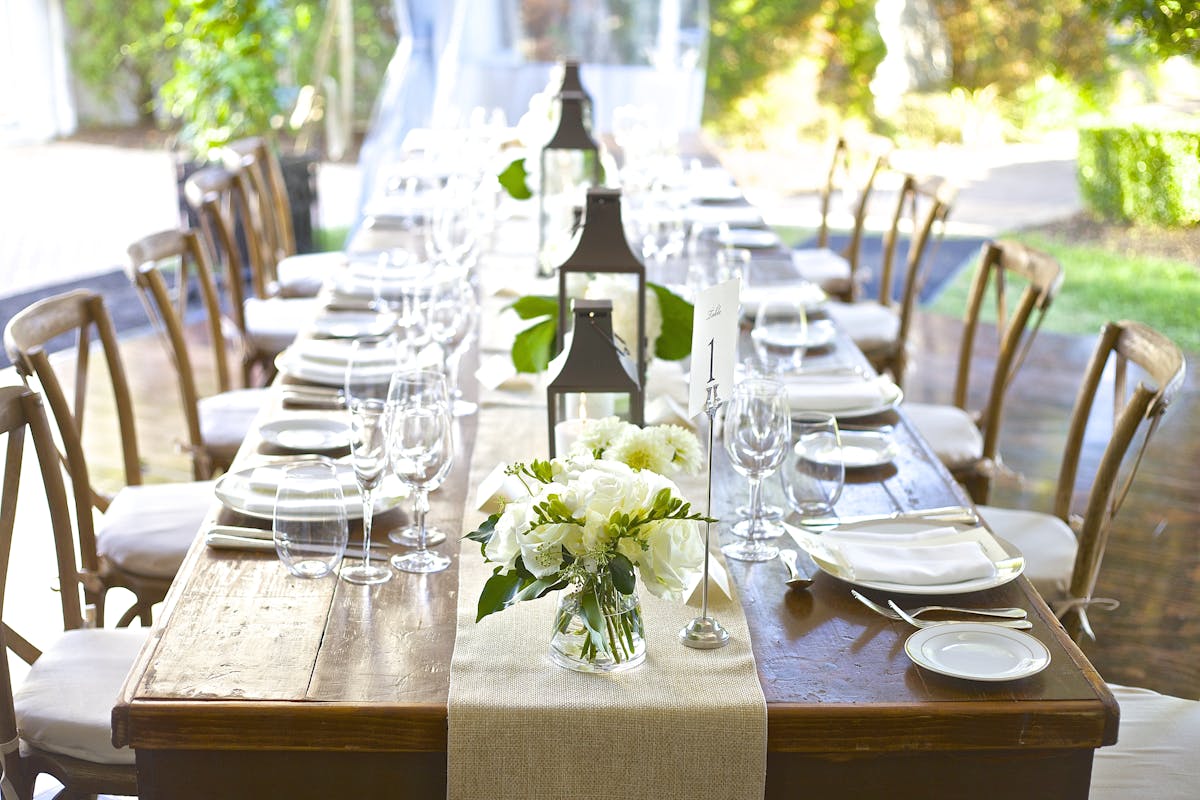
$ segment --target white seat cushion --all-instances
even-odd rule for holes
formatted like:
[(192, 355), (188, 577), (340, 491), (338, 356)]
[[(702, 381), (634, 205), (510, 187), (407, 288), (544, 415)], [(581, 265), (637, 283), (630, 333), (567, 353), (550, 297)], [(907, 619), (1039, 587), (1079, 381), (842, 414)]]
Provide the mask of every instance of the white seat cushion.
[(1047, 601), (1066, 596), (1078, 546), (1077, 539), (1067, 524), (1055, 516), (1034, 511), (1007, 509), (991, 506), (979, 506), (978, 511), (991, 529), (1000, 537), (1012, 543), (1022, 552), (1026, 561), (1024, 574)]
[(791, 255), (793, 264), (801, 278), (817, 284), (829, 294), (844, 294), (849, 290), (851, 275), (849, 262), (840, 255), (826, 248), (807, 248), (793, 251)]
[(972, 464), (983, 456), (983, 436), (969, 414), (956, 406), (905, 402), (903, 407), (909, 419), (929, 443), (940, 460), (950, 468)]
[(36, 661), (15, 694), (14, 703), (19, 734), (23, 740), (45, 750), (97, 763), (112, 764), (134, 764), (135, 752), (128, 748), (115, 748), (111, 741), (111, 713), (125, 679), (148, 634), (145, 628), (89, 629), (67, 631)]
[(274, 354), (280, 352), (292, 343), (300, 331), (310, 326), (323, 306), (316, 298), (248, 298), (244, 304), (247, 335), (253, 348), (258, 352)]
[(219, 458), (232, 458), (249, 432), (258, 413), (268, 397), (265, 389), (242, 389), (221, 393), (198, 401), (198, 409), (202, 438), (210, 453)]
[(126, 487), (118, 493), (97, 526), (97, 552), (122, 569), (138, 575), (168, 579), (174, 576), (213, 503), (215, 480), (190, 483), (155, 484)]
[(883, 306), (873, 301), (864, 301), (856, 303), (831, 302), (827, 306), (827, 310), (838, 326), (849, 335), (860, 349), (866, 350), (877, 349), (894, 345), (898, 339), (900, 323), (899, 316), (892, 308)]
[(300, 254), (287, 257), (278, 262), (276, 270), (280, 293), (285, 298), (299, 298), (314, 297), (318, 294), (326, 279), (347, 263), (347, 257), (345, 252), (328, 252)]
[(1141, 797), (1157, 800), (1193, 800), (1200, 796), (1200, 765), (1196, 762), (1200, 749), (1200, 702), (1164, 695), (1144, 689), (1110, 685), (1120, 707), (1120, 722), (1117, 745), (1097, 750), (1093, 763), (1090, 797), (1094, 800), (1124, 800)]

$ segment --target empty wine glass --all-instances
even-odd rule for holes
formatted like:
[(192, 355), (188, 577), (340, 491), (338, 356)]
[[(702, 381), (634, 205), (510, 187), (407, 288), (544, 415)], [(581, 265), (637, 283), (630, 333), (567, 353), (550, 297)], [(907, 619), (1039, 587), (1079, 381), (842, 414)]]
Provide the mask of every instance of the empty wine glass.
[(802, 522), (811, 523), (830, 522), (834, 520), (833, 507), (844, 488), (845, 472), (837, 421), (833, 415), (822, 412), (799, 412), (792, 417), (792, 431), (795, 439), (787, 454), (780, 472), (781, 484), (789, 506), (800, 516)]
[(458, 383), (459, 356), (468, 341), (476, 320), (477, 306), (474, 292), (465, 274), (447, 276), (432, 285), (425, 313), (426, 326), (431, 337), (441, 350), (442, 369), (445, 375), (452, 416), (466, 416), (476, 413), (478, 405), (463, 398)]
[(385, 566), (371, 563), (371, 541), (375, 492), (382, 482), (388, 461), (386, 442), (385, 413), (390, 379), (401, 356), (399, 342), (394, 335), (380, 340), (359, 339), (352, 342), (344, 384), (345, 400), (350, 418), (351, 436), (351, 456), (362, 505), (363, 542), (362, 563), (343, 567), (340, 573), (345, 580), (359, 584), (375, 584), (387, 581), (392, 574)]
[(745, 287), (749, 283), (750, 267), (752, 256), (750, 249), (726, 246), (716, 252), (717, 270), (716, 281), (721, 283), (735, 278), (739, 280), (741, 286)]
[(808, 339), (808, 320), (803, 304), (783, 298), (767, 298), (759, 305), (751, 335), (751, 339), (760, 364), (768, 374), (799, 372)]
[[(389, 388), (388, 397), (389, 412), (402, 402), (409, 403), (415, 402), (418, 396), (425, 402), (446, 405), (448, 401), (448, 392), (444, 375), (440, 372), (432, 370), (407, 370), (397, 373)], [(418, 546), (419, 532), (416, 523), (388, 532), (388, 539), (395, 543), (412, 547)], [(446, 534), (435, 527), (425, 524), (425, 538), (426, 546), (437, 546), (446, 540)], [(414, 521), (416, 516), (414, 497)]]
[(417, 573), (430, 573), (447, 569), (451, 562), (450, 558), (427, 549), (426, 532), (426, 515), (428, 511), (428, 492), (439, 487), (453, 464), (454, 448), (452, 433), (453, 421), (445, 402), (432, 393), (423, 373), (407, 374), (401, 373), (395, 383), (395, 403), (389, 406), (389, 440), (391, 461), (394, 472), (414, 492), (414, 522), (417, 529), (417, 549), (413, 552), (392, 557), (391, 564), (399, 570)]
[(341, 484), (332, 461), (315, 459), (285, 466), (277, 485), (272, 528), (273, 540), (278, 558), (291, 574), (304, 578), (320, 578), (334, 571), (342, 559), (348, 539), (347, 516)]
[(776, 471), (783, 461), (790, 443), (789, 409), (785, 387), (776, 381), (753, 378), (737, 385), (725, 410), (723, 439), (726, 451), (735, 470), (748, 478), (750, 486), (750, 515), (745, 538), (724, 546), (721, 551), (729, 558), (748, 561), (764, 561), (777, 557), (778, 548), (765, 542), (769, 535), (767, 528), (769, 524), (762, 516), (762, 481)]

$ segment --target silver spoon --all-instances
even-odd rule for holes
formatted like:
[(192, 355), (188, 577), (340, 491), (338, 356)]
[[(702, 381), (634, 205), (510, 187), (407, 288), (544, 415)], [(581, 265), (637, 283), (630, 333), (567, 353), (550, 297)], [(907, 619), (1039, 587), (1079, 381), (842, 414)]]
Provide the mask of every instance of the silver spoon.
[(789, 576), (785, 583), (790, 588), (802, 589), (810, 586), (814, 582), (812, 578), (805, 577), (800, 574), (797, 567), (797, 551), (790, 549), (781, 549), (778, 556), (785, 566)]

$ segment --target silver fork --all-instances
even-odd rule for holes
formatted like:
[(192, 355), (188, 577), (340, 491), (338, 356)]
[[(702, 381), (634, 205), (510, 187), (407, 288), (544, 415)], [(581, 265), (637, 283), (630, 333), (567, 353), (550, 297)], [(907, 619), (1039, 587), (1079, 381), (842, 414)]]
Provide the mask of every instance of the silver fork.
[[(941, 611), (1011, 619), (1026, 619), (1026, 610), (1014, 607), (1002, 608), (969, 608), (928, 605), (904, 611), (909, 617), (915, 617), (930, 611)], [(871, 609), (883, 616), (895, 620), (903, 619), (900, 614), (876, 603), (855, 590), (851, 590), (852, 596)]]
[[(941, 625), (950, 624), (946, 621), (935, 622), (918, 620), (896, 605), (894, 601), (889, 600), (888, 604), (891, 609), (898, 614), (900, 618), (918, 628), (927, 628)], [(1032, 628), (1032, 624), (1026, 619), (1015, 620), (1011, 619), (1003, 619), (982, 623), (996, 626), (1023, 630)]]

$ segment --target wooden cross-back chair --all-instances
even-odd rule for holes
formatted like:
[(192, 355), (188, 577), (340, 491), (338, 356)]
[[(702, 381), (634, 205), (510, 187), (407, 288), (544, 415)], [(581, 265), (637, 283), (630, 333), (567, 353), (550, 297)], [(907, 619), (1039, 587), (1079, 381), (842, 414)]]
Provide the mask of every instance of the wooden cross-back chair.
[[(128, 273), (163, 343), (177, 376), (187, 436), (185, 446), (192, 456), (193, 478), (203, 481), (228, 468), (266, 398), (264, 389), (233, 389), (222, 323), (224, 319), (206, 249), (197, 232), (190, 230), (169, 230), (146, 237), (129, 246)], [(201, 298), (217, 387), (217, 392), (202, 396), (185, 333), (185, 324), (189, 292), (193, 284)]]
[[(214, 255), (223, 287), (228, 293), (229, 311), (242, 338), (242, 369), (244, 382), (248, 386), (256, 382), (254, 370), (259, 369), (264, 383), (274, 374), (273, 358), (292, 342), (306, 323), (318, 311), (314, 298), (287, 299), (269, 296), (271, 280), (267, 265), (266, 247), (261, 220), (258, 216), (248, 176), (244, 170), (230, 170), (213, 166), (196, 171), (185, 183), (185, 198), (201, 220), (201, 228), (210, 252)], [(253, 295), (247, 298), (243, 283), (246, 261), (239, 246), (239, 232), (245, 242)]]
[[(1053, 257), (1016, 242), (996, 240), (984, 244), (969, 292), (961, 335), (952, 405), (905, 403), (906, 413), (951, 472), (966, 487), (976, 503), (987, 503), (994, 474), (1000, 469), (999, 436), (1006, 393), (1021, 366), (1062, 283), (1062, 268)], [(981, 323), (990, 293), (996, 320), (997, 355), (983, 404), (971, 407), (971, 374), (981, 334)], [(1019, 288), (1021, 293), (1011, 303), (1013, 291)]]
[[(1088, 607), (1113, 608), (1117, 601), (1093, 596), (1113, 523), (1136, 475), (1145, 449), (1166, 411), (1183, 384), (1185, 362), (1181, 350), (1165, 336), (1139, 322), (1123, 321), (1104, 326), (1078, 391), (1071, 416), (1057, 483), (1052, 514), (985, 506), (979, 509), (995, 532), (1019, 547), (1026, 559), (1026, 575), (1041, 592), (1072, 636), (1096, 639), (1087, 615)], [(1082, 515), (1076, 517), (1072, 509), (1082, 465), (1092, 460), (1084, 454), (1085, 435), (1093, 415), (1096, 397), (1111, 363), (1113, 376), (1113, 413), (1111, 434), (1091, 476)], [(1129, 364), (1136, 365), (1145, 378), (1129, 388)], [(1135, 450), (1131, 448), (1141, 433), (1141, 443)]]
[[(6, 351), (25, 383), (40, 388), (53, 415), (61, 446), (61, 461), (71, 482), (75, 510), (80, 564), (79, 576), (87, 601), (95, 606), (98, 623), (103, 625), (105, 596), (110, 588), (122, 586), (135, 594), (136, 602), (117, 623), (125, 626), (138, 616), (149, 625), (152, 604), (161, 601), (212, 503), (212, 482), (143, 485), (133, 406), (128, 382), (112, 322), (99, 294), (81, 289), (42, 299), (14, 315), (4, 330)], [(124, 485), (114, 496), (98, 490), (93, 484), (84, 445), (84, 423), (88, 417), (89, 371), (93, 354), (93, 337), (99, 341), (98, 351), (108, 372), (108, 386), (114, 403)], [(60, 336), (73, 336), (76, 341), (73, 377), (65, 389), (46, 346)], [(97, 521), (93, 510), (103, 512)]]
[[(55, 548), (59, 578), (59, 593), (65, 633), (43, 652), (4, 622), (0, 626), (0, 769), (0, 794), (6, 800), (32, 800), (35, 778), (42, 773), (53, 775), (64, 787), (55, 800), (81, 798), (101, 793), (130, 796), (138, 792), (133, 750), (114, 748), (111, 742), (111, 706), (146, 637), (144, 629), (104, 630), (86, 628), (80, 597), (68, 501), (50, 428), (39, 396), (24, 386), (0, 387), (0, 435), (5, 438), (2, 493), (0, 497), (0, 621), (3, 613), (26, 434), (33, 442), (40, 467), (40, 478), (49, 509), (50, 532), (46, 544)], [(8, 655), (10, 651), (31, 667), (25, 678), (15, 688)]]
[[(902, 387), (908, 363), (908, 341), (915, 306), (924, 278), (923, 267), (925, 255), (937, 227), (942, 234), (958, 190), (948, 183), (940, 180), (924, 182), (911, 175), (904, 175), (888, 230), (884, 235), (877, 297), (850, 303), (829, 303), (828, 311), (840, 327), (847, 332), (877, 370), (890, 372), (896, 384)], [(896, 268), (896, 257), (905, 221), (911, 221), (912, 230), (902, 272)]]
[(270, 295), (288, 298), (313, 297), (318, 294), (326, 279), (345, 264), (345, 254), (341, 252), (297, 253), (291, 206), (280, 160), (265, 138), (255, 136), (234, 141), (223, 148), (223, 161), (227, 169), (243, 172), (247, 177), (252, 202), (256, 204), (261, 221), (265, 246), (263, 252), (268, 281), (265, 289)]
[[(792, 260), (801, 277), (819, 285), (830, 296), (847, 301), (856, 300), (860, 290), (859, 261), (869, 202), (877, 178), (887, 165), (890, 147), (876, 144), (860, 153), (845, 136), (839, 136), (835, 143), (829, 168), (820, 195), (820, 218), (816, 248), (803, 248), (793, 251)], [(853, 220), (846, 246), (840, 251), (829, 250), (830, 220), (834, 198), (839, 192), (854, 191)], [(866, 160), (870, 167), (865, 180), (860, 185), (853, 182), (856, 162)]]

